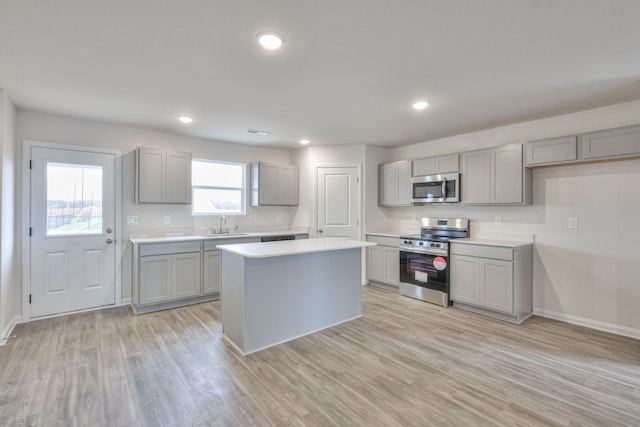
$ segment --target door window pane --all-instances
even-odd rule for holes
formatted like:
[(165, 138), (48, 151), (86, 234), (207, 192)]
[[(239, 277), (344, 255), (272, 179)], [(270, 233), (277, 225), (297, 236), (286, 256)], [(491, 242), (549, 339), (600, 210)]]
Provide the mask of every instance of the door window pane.
[(102, 166), (53, 163), (49, 162), (46, 167), (47, 221), (47, 235), (52, 236), (82, 234), (102, 234), (102, 186), (103, 173)]

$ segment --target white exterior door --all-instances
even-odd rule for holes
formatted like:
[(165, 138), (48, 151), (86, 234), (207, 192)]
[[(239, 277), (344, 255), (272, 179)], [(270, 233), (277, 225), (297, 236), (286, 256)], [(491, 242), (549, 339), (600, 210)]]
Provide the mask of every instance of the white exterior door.
[(342, 238), (356, 240), (360, 240), (360, 198), (359, 167), (317, 167), (317, 238)]
[(30, 286), (31, 318), (115, 304), (115, 178), (116, 154), (31, 146), (30, 227)]

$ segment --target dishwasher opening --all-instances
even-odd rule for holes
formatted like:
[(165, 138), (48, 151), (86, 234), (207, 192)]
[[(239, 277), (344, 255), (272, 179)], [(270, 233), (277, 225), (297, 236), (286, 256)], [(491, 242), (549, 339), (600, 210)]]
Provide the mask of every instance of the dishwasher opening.
[(293, 235), (279, 235), (277, 236), (265, 236), (261, 238), (261, 242), (284, 241), (285, 240), (295, 240), (295, 236)]

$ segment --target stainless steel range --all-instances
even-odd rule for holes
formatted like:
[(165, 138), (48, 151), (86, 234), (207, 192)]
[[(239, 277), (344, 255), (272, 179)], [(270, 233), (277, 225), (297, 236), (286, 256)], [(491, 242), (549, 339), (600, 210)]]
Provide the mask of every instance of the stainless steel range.
[(450, 305), (449, 294), (449, 239), (469, 237), (469, 224), (467, 219), (426, 218), (422, 218), (421, 231), (420, 235), (401, 236), (399, 244), (400, 254), (400, 294), (446, 307)]

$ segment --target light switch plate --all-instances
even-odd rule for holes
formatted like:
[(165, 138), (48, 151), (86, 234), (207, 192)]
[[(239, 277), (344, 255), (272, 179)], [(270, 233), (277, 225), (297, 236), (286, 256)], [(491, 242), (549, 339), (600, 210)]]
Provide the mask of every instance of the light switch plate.
[(571, 229), (578, 229), (578, 218), (573, 217), (569, 217), (571, 218), (568, 218), (568, 228)]
[(169, 215), (165, 216), (164, 217), (164, 224), (169, 225), (167, 224), (171, 224), (171, 216), (167, 216)]
[(494, 224), (497, 225), (502, 225), (502, 223), (501, 216), (495, 216), (494, 219)]
[(138, 225), (138, 216), (127, 216), (127, 224), (130, 225)]

